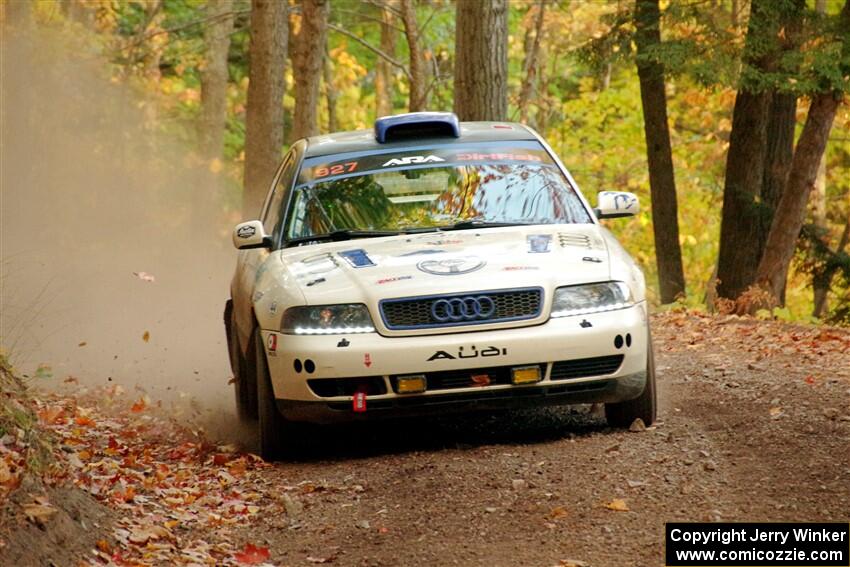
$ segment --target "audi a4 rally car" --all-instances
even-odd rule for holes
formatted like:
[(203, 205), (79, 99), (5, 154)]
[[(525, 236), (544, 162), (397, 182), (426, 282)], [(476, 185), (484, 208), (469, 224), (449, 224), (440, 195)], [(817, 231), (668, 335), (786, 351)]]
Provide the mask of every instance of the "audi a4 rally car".
[(638, 211), (637, 197), (629, 193), (601, 191), (595, 209), (588, 204), (563, 164), (538, 134), (521, 124), (459, 121), (452, 113), (415, 113), (378, 119), (372, 130), (318, 136), (297, 141), (282, 161), (258, 219), (236, 225), (232, 240), (240, 252), (224, 314), (239, 416), (258, 419), (261, 454), (274, 458), (292, 442), (298, 422), (324, 423), (373, 417), (598, 402), (604, 403), (609, 423), (627, 427), (637, 418), (652, 424), (656, 410), (654, 368), (642, 271), (598, 219), (632, 215)]

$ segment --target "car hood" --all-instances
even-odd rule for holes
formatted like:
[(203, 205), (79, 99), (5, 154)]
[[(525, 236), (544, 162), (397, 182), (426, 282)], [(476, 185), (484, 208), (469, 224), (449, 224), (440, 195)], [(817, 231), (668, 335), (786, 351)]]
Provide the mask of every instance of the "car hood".
[(291, 286), (296, 284), (308, 305), (361, 302), (374, 306), (381, 299), (539, 286), (549, 290), (556, 286), (608, 280), (611, 274), (609, 252), (600, 228), (594, 224), (509, 227), (452, 231), (333, 242), (280, 250), (277, 254)]

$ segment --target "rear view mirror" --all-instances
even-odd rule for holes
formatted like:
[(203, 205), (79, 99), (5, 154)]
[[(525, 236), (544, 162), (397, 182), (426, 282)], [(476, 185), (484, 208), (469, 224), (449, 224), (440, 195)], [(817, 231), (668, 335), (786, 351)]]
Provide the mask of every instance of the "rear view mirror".
[(251, 220), (239, 224), (235, 226), (232, 236), (233, 245), (239, 250), (270, 247), (271, 243), (271, 239), (265, 232), (262, 222), (258, 220)]
[(601, 219), (618, 218), (632, 216), (638, 213), (640, 209), (639, 202), (637, 196), (629, 192), (607, 191), (597, 193), (597, 206), (595, 210), (597, 218)]

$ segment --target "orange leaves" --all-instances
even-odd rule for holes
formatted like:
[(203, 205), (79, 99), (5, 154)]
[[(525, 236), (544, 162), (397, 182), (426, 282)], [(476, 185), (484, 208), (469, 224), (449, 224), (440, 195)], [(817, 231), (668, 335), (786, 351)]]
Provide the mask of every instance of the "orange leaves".
[(64, 409), (60, 406), (46, 406), (38, 411), (38, 416), (41, 423), (45, 425), (54, 425), (63, 422), (62, 420), (64, 413)]
[[(146, 395), (120, 400), (123, 393), (112, 387), (96, 391), (91, 407), (82, 406), (79, 399), (50, 398), (49, 402), (39, 402), (35, 409), (42, 423), (49, 424), (58, 440), (59, 457), (68, 464), (64, 474), (74, 484), (122, 513), (112, 533), (92, 549), (100, 560), (118, 565), (165, 565), (190, 563), (202, 565), (233, 564), (256, 565), (268, 562), (271, 554), (267, 548), (254, 544), (239, 548), (225, 538), (215, 543), (184, 541), (171, 530), (239, 527), (275, 507), (283, 515), (284, 501), (270, 498), (267, 486), (255, 484), (255, 472), (268, 466), (258, 457), (240, 452), (237, 446), (212, 445), (194, 432), (150, 410), (153, 403)], [(18, 484), (24, 458), (11, 451), (0, 455), (0, 496)], [(29, 509), (32, 522), (46, 522), (52, 514), (49, 503), (34, 502)], [(325, 485), (308, 485), (305, 490), (320, 492), (327, 489)], [(303, 488), (292, 486), (284, 490), (293, 491)]]
[(0, 457), (0, 496), (18, 487), (21, 481), (21, 473), (23, 469), (17, 459), (23, 460), (22, 456), (16, 452), (11, 451)]
[(139, 545), (143, 545), (153, 540), (153, 541), (168, 537), (171, 535), (168, 529), (161, 526), (154, 525), (150, 526), (143, 526), (132, 530), (129, 536), (128, 540), (132, 543)]
[(80, 415), (75, 418), (75, 422), (77, 425), (86, 427), (95, 425), (95, 421), (88, 416)]
[(247, 542), (244, 548), (241, 552), (235, 554), (234, 557), (237, 562), (244, 565), (254, 565), (263, 563), (271, 557), (270, 550), (266, 547), (259, 547)]
[(129, 486), (121, 490), (117, 491), (117, 495), (118, 499), (124, 502), (132, 502), (135, 498), (136, 492), (133, 486)]
[(629, 507), (624, 499), (616, 498), (605, 504), (605, 508), (609, 509), (614, 511), (625, 512), (629, 511)]

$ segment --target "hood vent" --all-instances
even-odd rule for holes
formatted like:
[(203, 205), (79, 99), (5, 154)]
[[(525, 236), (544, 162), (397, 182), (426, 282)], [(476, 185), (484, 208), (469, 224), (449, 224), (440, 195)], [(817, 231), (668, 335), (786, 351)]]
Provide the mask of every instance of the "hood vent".
[(557, 236), (561, 247), (577, 247), (591, 249), (591, 241), (589, 236), (582, 234), (558, 233)]

